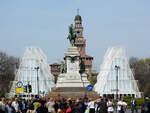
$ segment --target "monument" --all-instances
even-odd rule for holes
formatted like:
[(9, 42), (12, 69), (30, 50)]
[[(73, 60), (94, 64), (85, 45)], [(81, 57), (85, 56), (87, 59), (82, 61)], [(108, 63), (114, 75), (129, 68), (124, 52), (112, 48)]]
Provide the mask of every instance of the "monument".
[(67, 39), (69, 39), (70, 43), (70, 45), (67, 49), (66, 54), (65, 52), (64, 62), (58, 65), (54, 64), (51, 64), (51, 71), (54, 76), (55, 72), (54, 74), (55, 71), (59, 72), (57, 76), (57, 79), (56, 88), (52, 88), (52, 90), (49, 95), (50, 96), (56, 96), (60, 95), (65, 97), (69, 97), (73, 98), (78, 97), (83, 97), (86, 95), (89, 97), (99, 97), (99, 95), (95, 92), (90, 90), (89, 92), (86, 87), (90, 84), (89, 80), (90, 80), (92, 74), (91, 73), (92, 63), (93, 57), (87, 55), (85, 49), (86, 45), (86, 41), (83, 37), (83, 33), (82, 20), (80, 14), (76, 15), (74, 21), (75, 21), (75, 25), (71, 24), (69, 27), (69, 33)]
[(108, 49), (104, 57), (104, 60), (101, 66), (100, 67), (100, 71), (97, 77), (97, 82), (94, 87), (95, 91), (99, 93), (102, 96), (109, 96), (107, 95), (114, 97), (119, 98), (122, 96), (126, 96), (141, 97), (141, 93), (139, 90), (137, 80), (134, 79), (134, 76), (130, 68), (128, 61), (126, 57), (124, 48), (120, 47), (113, 47)]
[(66, 73), (64, 73), (61, 71), (62, 72), (58, 77), (58, 78), (57, 82), (56, 87), (85, 87), (90, 84), (89, 83), (89, 82), (87, 78), (87, 74), (83, 72), (82, 74), (80, 71), (80, 64), (79, 66), (80, 60), (80, 54), (76, 46), (75, 47), (75, 43), (77, 36), (75, 31), (75, 27), (71, 24), (69, 27), (69, 34), (67, 38), (69, 39), (71, 45), (68, 49), (65, 55), (66, 66), (67, 68)]
[[(74, 26), (75, 34), (73, 34), (77, 37), (74, 39), (73, 38), (74, 44), (74, 46), (76, 46), (80, 54), (80, 58), (79, 62), (80, 68), (82, 68), (82, 72), (84, 68), (85, 71), (84, 71), (88, 76), (88, 80), (91, 80), (92, 76), (92, 65), (93, 57), (89, 55), (87, 55), (86, 50), (86, 40), (83, 35), (83, 28), (84, 30), (82, 23), (82, 18), (79, 14), (79, 13), (75, 16), (74, 21)], [(57, 77), (60, 73), (60, 68), (57, 68), (62, 64), (56, 63), (54, 63), (50, 65), (51, 69), (51, 73), (57, 78)], [(65, 62), (66, 64), (66, 61)]]

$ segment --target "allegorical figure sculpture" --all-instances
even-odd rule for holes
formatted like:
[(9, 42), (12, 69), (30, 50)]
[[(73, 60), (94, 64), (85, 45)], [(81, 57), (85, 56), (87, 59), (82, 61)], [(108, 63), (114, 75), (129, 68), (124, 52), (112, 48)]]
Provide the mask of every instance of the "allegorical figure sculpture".
[(69, 33), (67, 39), (69, 39), (71, 45), (74, 46), (75, 46), (75, 43), (77, 36), (75, 29), (75, 28), (72, 23), (69, 27)]
[(60, 67), (59, 65), (60, 73), (66, 73), (66, 67), (64, 63), (65, 62), (61, 62)]
[(83, 59), (82, 59), (80, 64), (80, 68), (79, 73), (82, 74), (85, 72), (85, 64)]

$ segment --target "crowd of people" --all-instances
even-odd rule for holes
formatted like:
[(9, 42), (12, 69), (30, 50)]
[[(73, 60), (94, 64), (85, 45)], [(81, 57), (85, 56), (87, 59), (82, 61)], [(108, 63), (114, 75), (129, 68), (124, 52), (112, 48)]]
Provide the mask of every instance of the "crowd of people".
[[(5, 98), (1, 98), (0, 103), (0, 113), (124, 113), (126, 112), (127, 104), (124, 100), (123, 98), (117, 100), (116, 104), (114, 104), (113, 99), (109, 98), (108, 99), (106, 98), (100, 97), (97, 99), (92, 99), (94, 98), (88, 99), (87, 97), (74, 99), (70, 98), (65, 99), (67, 98), (60, 97), (56, 98), (53, 97), (49, 98), (40, 98), (28, 100), (22, 99), (23, 100), (18, 100), (18, 98), (6, 100)], [(141, 113), (150, 113), (150, 103), (148, 100), (148, 98), (145, 98), (145, 100), (141, 107)], [(134, 99), (132, 99), (130, 104), (131, 112), (131, 113), (135, 113), (137, 112), (136, 105), (136, 100)]]

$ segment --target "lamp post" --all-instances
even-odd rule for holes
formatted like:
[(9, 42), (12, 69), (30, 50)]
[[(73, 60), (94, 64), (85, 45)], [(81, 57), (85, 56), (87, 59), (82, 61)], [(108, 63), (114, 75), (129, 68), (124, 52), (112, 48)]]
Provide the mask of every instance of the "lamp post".
[(118, 85), (118, 74), (120, 67), (116, 65), (115, 64), (116, 76), (116, 99), (118, 99), (118, 90), (119, 92)]
[(30, 96), (29, 89), (29, 82), (28, 80), (27, 88), (28, 98), (28, 103), (29, 101), (29, 94)]
[(39, 96), (39, 80), (38, 73), (39, 67), (37, 67), (39, 66), (35, 67), (35, 69), (37, 72), (37, 84), (38, 94), (38, 98)]

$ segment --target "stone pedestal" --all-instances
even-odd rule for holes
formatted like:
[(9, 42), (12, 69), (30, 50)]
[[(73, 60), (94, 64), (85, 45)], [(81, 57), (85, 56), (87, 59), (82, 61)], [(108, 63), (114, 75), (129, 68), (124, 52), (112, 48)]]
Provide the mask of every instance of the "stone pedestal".
[(85, 73), (81, 75), (79, 72), (80, 68), (79, 65), (79, 61), (80, 55), (77, 49), (77, 47), (69, 47), (65, 55), (66, 56), (67, 72), (68, 73), (60, 74), (58, 77), (58, 78), (57, 82), (56, 87), (86, 87), (89, 83), (89, 81), (87, 79), (87, 75)]
[(58, 97), (56, 98), (60, 97), (58, 96), (68, 98), (72, 98), (76, 99), (77, 98), (81, 98), (85, 97), (85, 95), (89, 98), (98, 98), (99, 96), (100, 95), (93, 91), (87, 91), (85, 87), (58, 87), (56, 88), (52, 88), (52, 90), (49, 94), (48, 97)]

